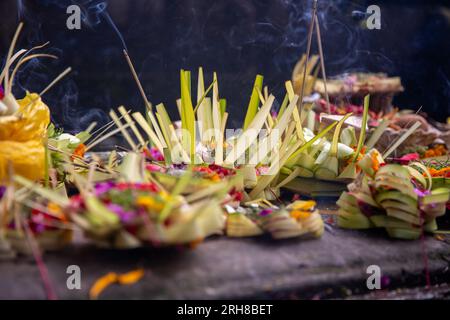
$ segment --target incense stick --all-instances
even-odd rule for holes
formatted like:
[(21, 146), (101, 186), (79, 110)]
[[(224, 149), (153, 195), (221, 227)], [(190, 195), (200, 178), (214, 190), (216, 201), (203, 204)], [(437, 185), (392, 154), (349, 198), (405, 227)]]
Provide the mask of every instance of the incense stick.
[(71, 67), (69, 67), (59, 75), (43, 90), (41, 92), (38, 96), (31, 99), (30, 102), (22, 109), (24, 110), (31, 106), (34, 103), (47, 92), (58, 82), (69, 73), (72, 71)]
[(45, 89), (40, 92), (39, 96), (41, 96), (45, 94), (48, 91), (58, 82), (69, 73), (70, 73), (72, 69), (73, 68), (69, 67), (66, 69), (50, 83)]
[(39, 245), (33, 234), (30, 229), (29, 224), (23, 221), (24, 229), (25, 227), (26, 236), (29, 245), (41, 276), (46, 294), (48, 300), (56, 300), (57, 298), (56, 292), (52, 283), (49, 276), (48, 269), (45, 264), (43, 260), (42, 254), (39, 248)]
[(421, 126), (421, 122), (417, 121), (401, 136), (399, 138), (383, 155), (384, 160), (385, 159), (402, 143), (416, 130)]
[[(23, 23), (21, 22), (16, 30), (8, 52), (5, 69), (6, 69), (5, 80), (5, 84), (6, 86), (9, 82), (9, 70), (10, 64), (8, 64), (13, 54), (14, 50), (16, 44), (21, 31), (23, 27)], [(10, 88), (6, 87), (4, 89), (6, 94), (10, 92), (11, 92)]]
[[(90, 140), (91, 141), (87, 144), (87, 148), (88, 147), (97, 140), (108, 130), (114, 126), (115, 124), (113, 120), (111, 120), (111, 121), (107, 123), (93, 132), (88, 140)], [(119, 120), (123, 118), (122, 114), (119, 118)], [(132, 111), (128, 111), (129, 114)]]
[[(393, 144), (396, 143), (396, 140), (392, 141), (385, 149), (385, 151), (392, 147)], [(412, 122), (414, 120), (409, 120), (411, 121), (408, 121), (404, 127), (407, 128), (408, 128), (408, 127)], [(420, 106), (418, 110), (414, 113), (417, 114), (421, 111), (421, 110), (423, 106)]]
[[(13, 71), (10, 81), (10, 85), (9, 86), (10, 90), (11, 90), (14, 77), (15, 73), (16, 73), (18, 68), (25, 62), (32, 59), (28, 56), (28, 55), (35, 50), (43, 48), (49, 44), (51, 42), (47, 41), (46, 43), (33, 47), (30, 49), (26, 50), (22, 49), (20, 50), (8, 61), (7, 62), (5, 66), (5, 70), (1, 71), (3, 75), (4, 71), (9, 72), (9, 68), (18, 57), (22, 55)], [(57, 57), (52, 55), (42, 54), (35, 54), (37, 55), (32, 55), (33, 57), (46, 56), (50, 56), (56, 59)], [(1, 80), (3, 78), (1, 77), (0, 77)]]
[[(15, 53), (14, 55), (11, 59), (6, 61), (3, 69), (0, 74), (0, 83), (4, 81), (3, 80), (6, 75), (9, 71), (10, 66), (13, 64), (16, 59), (28, 51), (22, 49)], [(6, 90), (5, 87), (4, 89)], [(5, 92), (6, 94), (6, 91)]]
[(94, 147), (98, 144), (109, 138), (119, 132), (123, 129), (127, 128), (131, 125), (127, 124), (125, 125), (124, 125), (120, 128), (118, 128), (108, 133), (104, 136), (103, 136), (95, 142), (91, 144), (86, 148), (86, 152), (93, 148)]
[(44, 58), (44, 57), (48, 58), (57, 59), (57, 57), (53, 55), (47, 54), (33, 54), (35, 55), (31, 55), (25, 58), (22, 57), (14, 68), (12, 73), (11, 74), (9, 81), (8, 87), (11, 88), (13, 88), (12, 87), (16, 74), (21, 66), (28, 61), (29, 61), (35, 58)]
[(309, 29), (308, 36), (306, 53), (305, 64), (303, 72), (303, 78), (302, 87), (299, 101), (301, 107), (303, 103), (305, 85), (306, 81), (307, 66), (309, 61), (309, 57), (311, 49), (312, 35), (314, 28), (314, 18), (316, 14), (317, 6), (317, 0), (314, 0), (313, 3), (312, 15), (310, 24)]
[(147, 98), (147, 97), (144, 90), (137, 73), (131, 60), (129, 56), (127, 51), (124, 48), (123, 52), (132, 74), (135, 81), (146, 106), (150, 112), (152, 109), (152, 108), (151, 104)]
[(137, 85), (141, 95), (144, 101), (144, 103), (147, 109), (149, 118), (150, 118), (151, 124), (154, 128), (157, 136), (161, 143), (163, 147), (166, 147), (165, 141), (164, 141), (162, 133), (154, 116), (152, 110), (152, 105), (148, 100), (141, 82), (136, 71), (127, 51), (124, 48), (123, 52), (124, 54), (132, 74), (135, 81)]
[(322, 45), (320, 29), (320, 26), (318, 18), (317, 13), (316, 13), (314, 18), (315, 22), (317, 38), (321, 66), (323, 82), (324, 84), (324, 88), (327, 106), (327, 111), (330, 115), (331, 111), (329, 97), (327, 89), (327, 79), (326, 75), (324, 58)]

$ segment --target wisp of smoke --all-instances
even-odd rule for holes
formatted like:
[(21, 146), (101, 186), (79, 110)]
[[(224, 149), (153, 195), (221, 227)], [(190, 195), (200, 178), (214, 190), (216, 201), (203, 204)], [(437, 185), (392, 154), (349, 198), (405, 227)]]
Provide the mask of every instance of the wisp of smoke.
[(115, 33), (119, 39), (122, 45), (123, 49), (128, 50), (123, 36), (107, 10), (107, 2), (105, 1), (100, 2), (96, 3), (92, 3), (95, 1), (89, 1), (87, 5), (87, 10), (84, 11), (88, 13), (84, 15), (84, 22), (91, 27), (97, 25), (101, 23), (101, 17), (103, 17), (110, 26)]
[[(54, 122), (64, 124), (66, 130), (70, 132), (77, 132), (84, 129), (94, 121), (101, 125), (108, 121), (108, 116), (104, 111), (98, 108), (80, 108), (78, 101), (79, 92), (75, 80), (69, 77), (63, 81), (50, 93), (45, 98), (46, 102), (55, 110), (60, 111), (51, 114), (55, 116)], [(44, 7), (51, 6), (65, 10), (69, 5), (78, 5), (81, 10), (81, 19), (84, 26), (91, 28), (95, 28), (104, 21), (109, 25), (120, 41), (122, 48), (126, 50), (127, 48), (124, 38), (107, 10), (107, 1), (91, 0), (38, 0), (37, 4)], [(24, 65), (17, 74), (15, 86), (15, 91), (39, 91), (41, 85), (48, 83), (49, 79), (48, 72), (50, 71), (44, 67), (49, 61), (42, 61), (37, 59), (33, 59)], [(41, 22), (36, 20), (33, 16), (27, 14), (27, 3), (22, 0), (17, 0), (17, 8), (19, 20), (25, 19), (28, 26), (35, 26), (31, 28), (28, 37), (29, 47), (42, 42), (42, 35)], [(45, 49), (47, 53), (52, 53), (58, 56), (62, 56), (62, 50), (54, 47)]]
[[(59, 8), (65, 9), (71, 5), (76, 5), (80, 7), (81, 11), (81, 15), (82, 21), (85, 26), (92, 28), (100, 24), (103, 18), (112, 29), (119, 39), (123, 48), (126, 49), (127, 47), (123, 36), (107, 10), (108, 5), (107, 1), (91, 0), (38, 0), (38, 4), (45, 6), (56, 6)], [(23, 0), (17, 0), (17, 7), (19, 20), (23, 18), (26, 8), (25, 4)]]

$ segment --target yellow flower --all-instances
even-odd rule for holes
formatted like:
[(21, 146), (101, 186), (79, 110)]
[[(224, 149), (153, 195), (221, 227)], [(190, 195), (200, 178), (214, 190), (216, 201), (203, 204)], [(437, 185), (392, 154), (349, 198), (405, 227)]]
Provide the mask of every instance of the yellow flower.
[(221, 180), (219, 175), (217, 174), (213, 174), (210, 178), (210, 180), (217, 182)]
[(295, 202), (290, 206), (292, 207), (292, 211), (290, 213), (291, 217), (297, 220), (304, 220), (309, 218), (316, 205), (316, 202), (311, 200), (305, 201), (300, 200)]
[(48, 209), (50, 213), (57, 214), (55, 213), (60, 213), (61, 211), (61, 209), (58, 204), (57, 204), (53, 202), (49, 202), (47, 206)]
[(307, 211), (298, 210), (294, 210), (290, 212), (291, 217), (297, 220), (303, 220), (309, 218), (311, 216), (311, 212)]
[(163, 200), (168, 201), (166, 200), (170, 200), (170, 196), (166, 191), (162, 190), (159, 194)]
[(297, 201), (291, 205), (294, 210), (298, 210), (307, 211), (311, 210), (316, 206), (316, 202), (311, 200), (307, 200), (309, 201)]
[(66, 221), (66, 218), (62, 211), (60, 206), (57, 204), (53, 202), (49, 202), (47, 205), (48, 212), (52, 215), (58, 218), (63, 221)]
[(154, 205), (154, 201), (153, 198), (146, 196), (141, 196), (137, 198), (137, 203), (139, 206), (143, 206), (147, 207), (152, 206)]
[(162, 210), (163, 206), (163, 204), (155, 201), (152, 197), (146, 196), (141, 196), (137, 198), (137, 205), (142, 206), (148, 209), (149, 210), (153, 210), (158, 211)]

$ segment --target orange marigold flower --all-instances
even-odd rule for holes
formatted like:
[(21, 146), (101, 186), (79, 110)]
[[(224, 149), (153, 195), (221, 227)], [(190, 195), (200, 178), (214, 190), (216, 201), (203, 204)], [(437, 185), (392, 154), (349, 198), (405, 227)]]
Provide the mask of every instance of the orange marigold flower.
[(291, 217), (297, 220), (303, 220), (309, 218), (311, 216), (311, 212), (307, 211), (298, 210), (294, 210), (290, 212)]
[(77, 146), (72, 155), (71, 158), (73, 161), (76, 158), (83, 158), (86, 151), (86, 146), (82, 143)]
[(62, 211), (61, 207), (57, 204), (53, 202), (49, 202), (47, 205), (48, 212), (63, 221), (65, 221), (67, 220), (65, 216)]
[(373, 151), (371, 155), (372, 161), (372, 168), (376, 173), (379, 170), (380, 166), (380, 164), (378, 160), (378, 152), (374, 151)]
[(432, 177), (443, 177), (448, 173), (450, 172), (450, 167), (445, 167), (447, 168), (444, 168), (437, 170), (433, 168), (431, 168), (430, 167), (429, 172)]
[(90, 289), (89, 293), (90, 299), (97, 299), (104, 290), (112, 284), (129, 285), (133, 284), (139, 281), (143, 278), (144, 274), (144, 269), (137, 269), (124, 274), (118, 274), (114, 272), (111, 272), (105, 275), (98, 279)]

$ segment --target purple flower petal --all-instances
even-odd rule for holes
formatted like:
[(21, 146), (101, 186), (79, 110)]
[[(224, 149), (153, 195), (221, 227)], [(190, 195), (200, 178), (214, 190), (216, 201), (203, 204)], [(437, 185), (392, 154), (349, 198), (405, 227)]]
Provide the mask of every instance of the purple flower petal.
[(426, 190), (421, 190), (417, 188), (414, 188), (415, 193), (420, 197), (426, 196), (426, 195), (430, 194), (430, 191)]
[(121, 222), (127, 222), (134, 218), (135, 214), (134, 212), (125, 211), (120, 205), (114, 204), (112, 203), (107, 205), (107, 208), (111, 211), (118, 215), (119, 219), (120, 217)]
[(153, 160), (156, 161), (164, 161), (164, 157), (161, 153), (157, 148), (154, 147), (150, 149), (150, 153)]
[(109, 191), (109, 190), (115, 186), (115, 183), (110, 181), (111, 182), (105, 182), (97, 183), (95, 186), (95, 195), (99, 196), (100, 195), (104, 193)]
[(266, 209), (262, 210), (259, 214), (261, 216), (266, 216), (272, 213), (272, 210), (270, 209)]

